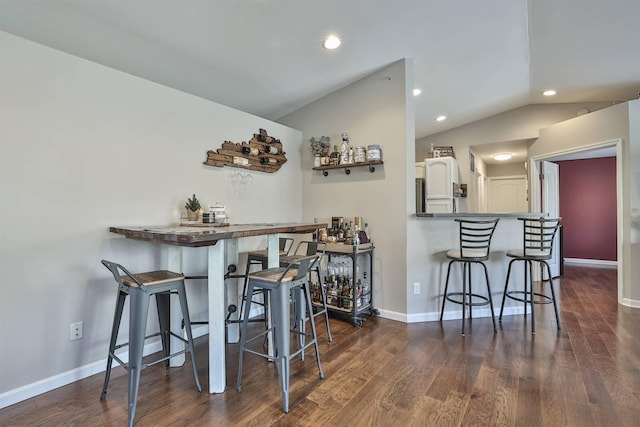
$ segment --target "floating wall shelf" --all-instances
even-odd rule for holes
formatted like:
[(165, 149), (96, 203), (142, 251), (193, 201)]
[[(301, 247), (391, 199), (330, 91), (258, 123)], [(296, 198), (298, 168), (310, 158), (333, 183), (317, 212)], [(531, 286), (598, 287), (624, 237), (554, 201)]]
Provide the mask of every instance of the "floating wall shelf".
[(313, 170), (322, 171), (323, 176), (328, 176), (329, 170), (336, 169), (344, 169), (345, 174), (349, 175), (351, 172), (350, 168), (364, 167), (368, 166), (370, 172), (373, 173), (375, 170), (375, 165), (382, 165), (384, 161), (378, 160), (376, 161), (371, 161), (356, 163), (349, 164), (331, 165), (313, 167)]

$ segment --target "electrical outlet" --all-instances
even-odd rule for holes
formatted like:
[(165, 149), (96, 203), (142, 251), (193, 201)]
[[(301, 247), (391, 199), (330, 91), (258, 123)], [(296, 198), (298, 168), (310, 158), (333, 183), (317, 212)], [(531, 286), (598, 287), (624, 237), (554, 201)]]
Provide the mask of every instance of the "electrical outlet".
[(420, 294), (421, 292), (421, 284), (419, 283), (414, 283), (413, 286), (413, 293), (416, 294)]
[(84, 322), (80, 321), (79, 322), (73, 323), (70, 324), (70, 340), (75, 340), (82, 339), (83, 337), (83, 323)]

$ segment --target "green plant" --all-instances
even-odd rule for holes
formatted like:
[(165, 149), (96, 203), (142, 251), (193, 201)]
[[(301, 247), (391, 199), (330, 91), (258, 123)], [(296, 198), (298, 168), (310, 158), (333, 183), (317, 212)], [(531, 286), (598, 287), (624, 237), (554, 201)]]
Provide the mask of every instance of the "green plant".
[(315, 156), (324, 156), (328, 155), (329, 147), (330, 137), (325, 136), (321, 136), (321, 137), (317, 139), (313, 137), (309, 140), (311, 153)]
[(197, 198), (196, 197), (194, 193), (192, 198), (188, 198), (187, 202), (184, 207), (188, 210), (194, 211), (194, 212), (199, 210), (201, 209), (201, 205)]

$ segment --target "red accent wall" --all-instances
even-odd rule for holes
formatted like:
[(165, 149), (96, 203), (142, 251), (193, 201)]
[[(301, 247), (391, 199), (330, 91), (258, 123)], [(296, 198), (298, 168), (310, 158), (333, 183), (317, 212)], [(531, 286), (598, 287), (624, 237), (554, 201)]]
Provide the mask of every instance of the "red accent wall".
[(559, 182), (560, 214), (562, 218), (564, 258), (570, 258), (617, 261), (617, 247), (616, 224), (617, 218), (616, 195), (616, 157), (611, 157), (604, 158), (564, 161), (556, 162), (559, 166)]

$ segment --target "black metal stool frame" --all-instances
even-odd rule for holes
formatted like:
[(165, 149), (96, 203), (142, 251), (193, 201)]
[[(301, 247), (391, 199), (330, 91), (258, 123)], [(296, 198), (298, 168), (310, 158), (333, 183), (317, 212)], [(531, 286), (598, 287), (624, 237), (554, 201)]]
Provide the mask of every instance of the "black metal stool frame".
[[(509, 263), (501, 306), (499, 321), (502, 321), (505, 299), (509, 298), (524, 303), (524, 316), (527, 316), (527, 304), (531, 305), (531, 318), (532, 334), (535, 334), (535, 304), (553, 304), (558, 331), (561, 329), (551, 270), (547, 261), (553, 257), (553, 241), (561, 223), (561, 218), (518, 218), (523, 224), (523, 250), (509, 250), (506, 255), (513, 258)], [(524, 291), (508, 291), (509, 280), (512, 266), (515, 261), (524, 261)], [(550, 286), (551, 296), (533, 290), (533, 262), (539, 262), (541, 269), (541, 284), (544, 284), (543, 268), (546, 267)]]
[[(477, 220), (455, 219), (459, 224), (459, 250), (451, 250), (447, 252), (447, 257), (451, 260), (448, 265), (444, 294), (440, 317), (442, 323), (446, 300), (447, 301), (462, 305), (462, 324), (461, 335), (465, 337), (466, 307), (469, 307), (469, 318), (472, 319), (472, 306), (490, 305), (494, 331), (497, 332), (493, 305), (487, 268), (484, 262), (489, 259), (491, 239), (500, 218), (489, 220)], [(472, 292), (471, 264), (479, 264), (483, 267), (487, 289), (487, 296)], [(449, 280), (452, 266), (455, 262), (463, 263), (463, 292), (448, 293)], [(474, 297), (482, 301), (473, 302)], [(462, 297), (461, 301), (453, 297)]]

